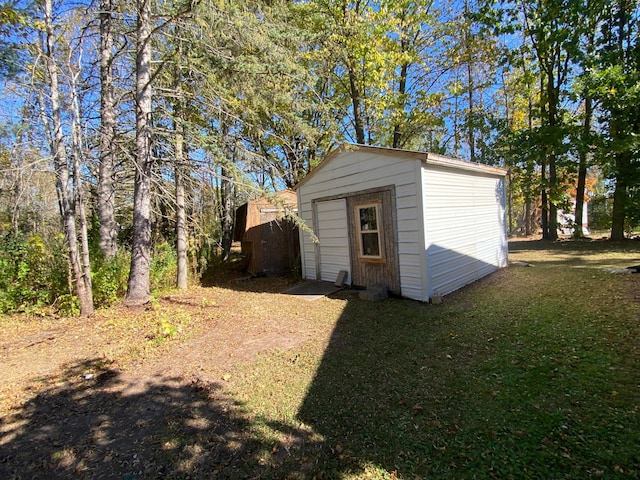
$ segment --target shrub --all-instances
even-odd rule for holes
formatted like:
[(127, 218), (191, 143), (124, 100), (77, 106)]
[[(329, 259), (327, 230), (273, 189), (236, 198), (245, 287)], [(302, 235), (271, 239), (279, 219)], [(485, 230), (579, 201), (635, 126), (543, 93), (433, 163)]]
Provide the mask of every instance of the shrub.
[(100, 255), (97, 254), (92, 266), (92, 283), (94, 303), (96, 307), (106, 307), (112, 305), (125, 295), (130, 266), (130, 254), (121, 249), (113, 259), (106, 260)]
[(0, 240), (0, 313), (33, 312), (53, 304), (55, 300), (64, 295), (69, 295), (68, 286), (68, 263), (65, 256), (66, 250), (63, 236), (59, 235), (45, 241), (41, 236), (36, 234), (27, 236), (9, 234)]
[(588, 208), (589, 228), (593, 230), (603, 230), (611, 228), (612, 216), (612, 200), (603, 195), (599, 195), (593, 197), (588, 203)]
[(153, 291), (174, 287), (177, 273), (177, 256), (175, 250), (168, 242), (164, 241), (155, 245), (152, 254), (152, 258), (150, 272), (150, 282)]

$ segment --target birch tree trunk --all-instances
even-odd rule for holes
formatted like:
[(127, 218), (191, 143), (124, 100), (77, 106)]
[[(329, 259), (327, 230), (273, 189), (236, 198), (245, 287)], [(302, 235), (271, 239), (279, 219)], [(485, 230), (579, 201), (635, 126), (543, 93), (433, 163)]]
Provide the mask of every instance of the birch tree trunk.
[(185, 172), (184, 129), (180, 123), (181, 108), (177, 113), (178, 120), (175, 125), (175, 173), (176, 205), (176, 234), (177, 264), (177, 271), (176, 286), (181, 289), (187, 289), (188, 283), (187, 248), (186, 222), (185, 207), (185, 197), (184, 178)]
[(153, 161), (151, 147), (151, 116), (152, 106), (151, 77), (151, 17), (149, 0), (138, 0), (137, 5), (138, 12), (136, 48), (136, 142), (134, 164), (136, 170), (134, 190), (133, 231), (131, 260), (131, 265), (125, 304), (131, 306), (140, 306), (150, 301), (151, 228), (150, 215), (151, 179)]
[(70, 64), (70, 96), (72, 112), (71, 120), (72, 122), (72, 161), (73, 181), (75, 197), (75, 210), (80, 230), (80, 252), (82, 264), (82, 278), (87, 294), (87, 301), (90, 305), (91, 312), (94, 308), (92, 294), (92, 288), (88, 233), (88, 225), (84, 205), (84, 200), (81, 171), (81, 162), (85, 157), (83, 152), (81, 130), (81, 115), (77, 84), (81, 69), (80, 64), (76, 70)]
[(54, 44), (52, 6), (52, 0), (45, 0), (44, 4), (45, 12), (45, 47), (46, 67), (50, 91), (51, 119), (53, 131), (51, 138), (51, 148), (56, 176), (56, 187), (69, 255), (70, 267), (75, 285), (75, 291), (79, 301), (81, 316), (87, 316), (92, 315), (94, 310), (90, 285), (90, 280), (84, 278), (83, 271), (80, 264), (73, 197), (70, 186), (69, 169), (62, 128), (61, 112), (59, 88), (58, 67), (54, 55)]
[(227, 169), (223, 168), (221, 170), (221, 212), (222, 234), (222, 258), (223, 262), (229, 261), (232, 244), (233, 234), (232, 198), (231, 200), (232, 192), (231, 179), (228, 175)]
[(100, 224), (99, 231), (99, 244), (102, 253), (107, 260), (113, 258), (117, 252), (117, 226), (114, 213), (114, 198), (115, 192), (114, 177), (115, 155), (114, 151), (116, 120), (114, 94), (112, 61), (113, 63), (113, 48), (114, 40), (112, 27), (113, 21), (113, 0), (101, 0), (100, 5), (100, 82), (101, 86), (100, 101), (100, 115), (101, 119), (100, 132), (100, 157), (98, 178), (97, 203), (98, 215)]
[(173, 86), (176, 96), (173, 107), (174, 113), (173, 125), (174, 131), (174, 152), (175, 156), (174, 163), (175, 200), (176, 218), (176, 246), (177, 260), (176, 287), (185, 291), (188, 287), (187, 234), (186, 225), (185, 196), (185, 188), (184, 183), (187, 167), (185, 149), (185, 129), (184, 125), (186, 113), (185, 96), (182, 85), (182, 69), (183, 47), (182, 40), (178, 39), (176, 47), (175, 58), (176, 63), (174, 71)]

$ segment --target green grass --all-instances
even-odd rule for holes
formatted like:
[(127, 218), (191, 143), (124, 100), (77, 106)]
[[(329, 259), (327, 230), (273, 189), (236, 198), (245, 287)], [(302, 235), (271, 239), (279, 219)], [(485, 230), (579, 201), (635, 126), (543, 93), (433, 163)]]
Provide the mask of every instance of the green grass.
[(345, 304), (328, 345), (311, 342), (302, 349), (271, 354), (238, 374), (231, 385), (262, 448), (259, 454), (263, 477), (282, 478), (491, 478), (640, 478), (640, 306), (633, 297), (640, 292), (640, 275), (611, 274), (602, 268), (640, 264), (638, 243), (615, 244), (607, 242), (514, 243), (510, 259), (531, 262), (535, 267), (513, 266), (446, 298), (442, 305), (431, 306), (397, 298), (372, 304), (355, 298), (329, 300)]

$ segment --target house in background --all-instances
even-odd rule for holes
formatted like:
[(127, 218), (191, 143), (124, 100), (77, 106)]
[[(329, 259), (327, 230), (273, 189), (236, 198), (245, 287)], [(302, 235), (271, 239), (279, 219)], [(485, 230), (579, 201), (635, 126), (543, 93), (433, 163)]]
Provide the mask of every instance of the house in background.
[(300, 231), (302, 276), (307, 279), (335, 281), (340, 270), (349, 273), (345, 283), (362, 287), (385, 285), (391, 292), (420, 301), (429, 301), (434, 295), (445, 295), (506, 265), (508, 256), (505, 211), (505, 170), (427, 153), (347, 144), (333, 152), (295, 187), (298, 194), (298, 214), (314, 231), (319, 241), (315, 242), (309, 233)]
[(290, 189), (272, 194), (269, 198), (263, 197), (249, 201), (237, 208), (234, 232), (234, 241), (241, 241), (241, 252), (244, 257), (245, 269), (253, 275), (277, 275), (289, 273), (293, 270), (299, 255), (299, 237), (297, 225), (284, 217), (285, 213), (293, 213), (297, 211), (297, 197), (295, 192)]
[[(575, 214), (577, 199), (576, 200), (577, 195), (576, 188), (574, 187), (569, 189), (568, 194), (570, 198), (569, 201), (570, 207), (569, 212), (558, 208), (557, 216), (558, 233), (564, 235), (574, 235), (575, 221), (576, 219)], [(583, 198), (582, 229), (584, 235), (590, 235), (588, 215), (590, 195), (585, 194)]]

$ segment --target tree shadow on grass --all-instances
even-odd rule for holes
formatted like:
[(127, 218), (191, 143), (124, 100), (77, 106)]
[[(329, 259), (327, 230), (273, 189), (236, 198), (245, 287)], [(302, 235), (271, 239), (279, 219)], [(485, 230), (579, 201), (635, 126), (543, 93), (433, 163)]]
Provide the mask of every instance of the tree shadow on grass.
[[(324, 457), (324, 470), (330, 473), (329, 478), (337, 478), (347, 472), (374, 475), (370, 478), (395, 478), (396, 474), (403, 475), (415, 470), (411, 465), (416, 465), (438, 454), (438, 447), (444, 445), (438, 429), (428, 428), (431, 421), (437, 420), (437, 410), (447, 395), (439, 382), (430, 381), (433, 363), (426, 352), (438, 350), (430, 337), (414, 338), (408, 332), (418, 332), (424, 322), (424, 310), (429, 307), (411, 301), (391, 299), (381, 303), (351, 302), (347, 305), (334, 331), (319, 368), (298, 413), (300, 419), (325, 436), (327, 443), (336, 455)], [(401, 318), (397, 317), (399, 307), (408, 306), (417, 315)]]
[[(335, 453), (318, 459), (329, 478), (341, 478), (348, 472), (360, 478), (589, 478), (620, 471), (631, 477), (640, 470), (636, 446), (630, 446), (626, 434), (635, 439), (638, 421), (635, 415), (608, 408), (608, 393), (616, 387), (601, 380), (612, 375), (606, 362), (593, 361), (597, 376), (572, 365), (600, 334), (597, 325), (590, 327), (587, 321), (584, 333), (563, 341), (554, 338), (558, 331), (548, 328), (528, 334), (526, 324), (520, 333), (513, 333), (522, 320), (511, 315), (509, 305), (482, 310), (473, 307), (464, 291), (453, 294), (443, 305), (426, 305), (395, 299), (374, 303), (355, 300), (347, 304), (334, 330), (319, 367), (298, 412), (299, 419), (324, 437), (328, 449)], [(545, 319), (534, 315), (523, 317), (546, 327)], [(613, 421), (625, 424), (624, 432), (610, 428)], [(484, 279), (468, 289), (482, 290), (487, 283)], [(571, 320), (557, 327), (573, 332)]]
[[(293, 452), (295, 459), (305, 455), (306, 448), (315, 448), (307, 433), (286, 426), (270, 425), (288, 435), (288, 443), (284, 445), (265, 437), (247, 417), (242, 405), (225, 395), (218, 384), (189, 383), (177, 378), (158, 377), (142, 383), (125, 380), (122, 374), (110, 369), (99, 360), (87, 360), (69, 367), (62, 375), (41, 379), (46, 385), (32, 399), (0, 420), (0, 479), (98, 478), (280, 478), (278, 471), (283, 459)], [(298, 470), (306, 468), (295, 461), (292, 468)]]
[(521, 240), (513, 239), (509, 241), (509, 252), (531, 251), (570, 252), (576, 252), (587, 255), (597, 255), (603, 252), (630, 252), (637, 251), (640, 247), (640, 239), (629, 239), (625, 241), (611, 241), (607, 239), (591, 240), (593, 239), (567, 239), (555, 241), (543, 240)]

